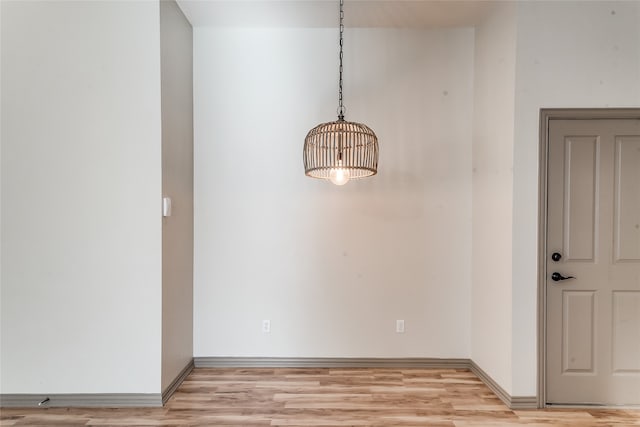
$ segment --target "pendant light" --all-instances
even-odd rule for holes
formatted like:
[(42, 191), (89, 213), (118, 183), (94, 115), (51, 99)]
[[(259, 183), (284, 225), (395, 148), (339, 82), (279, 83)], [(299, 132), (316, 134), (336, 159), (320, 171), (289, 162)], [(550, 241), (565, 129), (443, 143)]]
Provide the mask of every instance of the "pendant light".
[(304, 160), (305, 174), (311, 177), (330, 180), (333, 184), (344, 185), (351, 179), (356, 179), (371, 176), (377, 174), (378, 152), (378, 141), (374, 132), (367, 126), (360, 123), (345, 121), (344, 117), (346, 110), (343, 103), (343, 66), (344, 0), (340, 0), (339, 31), (339, 73), (338, 120), (320, 124), (309, 131), (305, 139), (303, 154)]

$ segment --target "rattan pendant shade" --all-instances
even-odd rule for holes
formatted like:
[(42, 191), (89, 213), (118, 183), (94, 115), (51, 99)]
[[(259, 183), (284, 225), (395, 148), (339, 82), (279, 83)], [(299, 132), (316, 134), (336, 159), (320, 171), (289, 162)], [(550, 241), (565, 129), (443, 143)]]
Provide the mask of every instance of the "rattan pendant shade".
[(323, 123), (310, 130), (305, 139), (304, 150), (304, 164), (306, 176), (330, 180), (332, 172), (342, 168), (351, 180), (371, 176), (377, 174), (378, 150), (378, 142), (375, 133), (367, 126), (363, 124), (341, 120)]
[(344, 120), (345, 108), (343, 104), (343, 47), (344, 17), (343, 6), (344, 0), (340, 0), (340, 47), (338, 120), (333, 122), (321, 123), (309, 131), (305, 139), (303, 152), (305, 172), (307, 176), (323, 179), (327, 179), (337, 185), (343, 185), (351, 179), (356, 179), (371, 176), (377, 174), (378, 158), (378, 141), (374, 131), (364, 124)]

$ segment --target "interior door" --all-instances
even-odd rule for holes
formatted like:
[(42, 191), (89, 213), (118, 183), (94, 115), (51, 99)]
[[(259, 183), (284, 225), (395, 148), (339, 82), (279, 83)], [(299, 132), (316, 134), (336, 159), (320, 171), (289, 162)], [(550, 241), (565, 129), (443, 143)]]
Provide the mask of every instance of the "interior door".
[(552, 120), (549, 124), (548, 188), (546, 310), (547, 339), (546, 384), (547, 404), (564, 404), (640, 405), (640, 119), (610, 120)]

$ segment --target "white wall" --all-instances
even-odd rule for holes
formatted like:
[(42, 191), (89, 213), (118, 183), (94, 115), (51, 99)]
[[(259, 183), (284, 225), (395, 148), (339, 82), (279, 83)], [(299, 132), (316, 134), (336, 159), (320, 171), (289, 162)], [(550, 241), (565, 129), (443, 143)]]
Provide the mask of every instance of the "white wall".
[[(471, 162), (471, 124), (473, 101), (473, 31), (469, 29), (422, 31), (379, 29), (347, 29), (345, 44), (345, 98), (348, 120), (365, 122), (377, 132), (380, 142), (380, 175), (339, 188), (304, 176), (301, 152), (305, 133), (319, 122), (334, 120), (337, 99), (337, 38), (336, 29), (229, 29), (195, 28), (194, 33), (195, 193), (194, 356), (423, 357), (468, 357), (470, 352)], [(395, 334), (395, 319), (406, 320), (406, 333)], [(261, 319), (271, 319), (272, 333), (261, 333)]]
[(160, 197), (161, 191), (159, 34), (158, 3), (147, 2), (2, 2), (2, 129), (1, 320), (1, 393), (156, 393), (160, 390), (161, 302), (161, 246)]
[(162, 237), (162, 391), (166, 389), (192, 359), (193, 351), (193, 79), (192, 28), (174, 1), (161, 1), (160, 6), (161, 77), (162, 85), (162, 193), (172, 199), (172, 216), (163, 218)]
[(518, 22), (515, 119), (513, 219), (513, 395), (534, 395), (536, 391), (536, 323), (538, 187), (539, 108), (564, 107), (640, 107), (640, 2), (518, 2)]
[(505, 2), (497, 4), (487, 19), (476, 28), (475, 41), (474, 131), (473, 138), (473, 217), (471, 358), (510, 394), (511, 393), (512, 369), (511, 349), (512, 343), (511, 313), (513, 308), (511, 298), (512, 222), (515, 60), (516, 56), (516, 7), (514, 3)]

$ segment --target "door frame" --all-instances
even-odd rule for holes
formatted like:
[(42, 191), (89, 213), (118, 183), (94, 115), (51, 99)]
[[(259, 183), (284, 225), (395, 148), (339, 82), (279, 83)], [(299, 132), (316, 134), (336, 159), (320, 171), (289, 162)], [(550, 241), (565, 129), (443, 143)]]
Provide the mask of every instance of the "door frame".
[(538, 227), (538, 296), (537, 311), (538, 317), (537, 321), (538, 331), (538, 362), (537, 405), (539, 409), (547, 406), (546, 391), (546, 357), (547, 353), (546, 332), (546, 317), (547, 307), (546, 292), (547, 270), (547, 203), (548, 176), (549, 136), (549, 125), (551, 120), (585, 120), (628, 119), (640, 119), (640, 108), (541, 108), (540, 113), (539, 144), (539, 211), (538, 216), (539, 220)]

